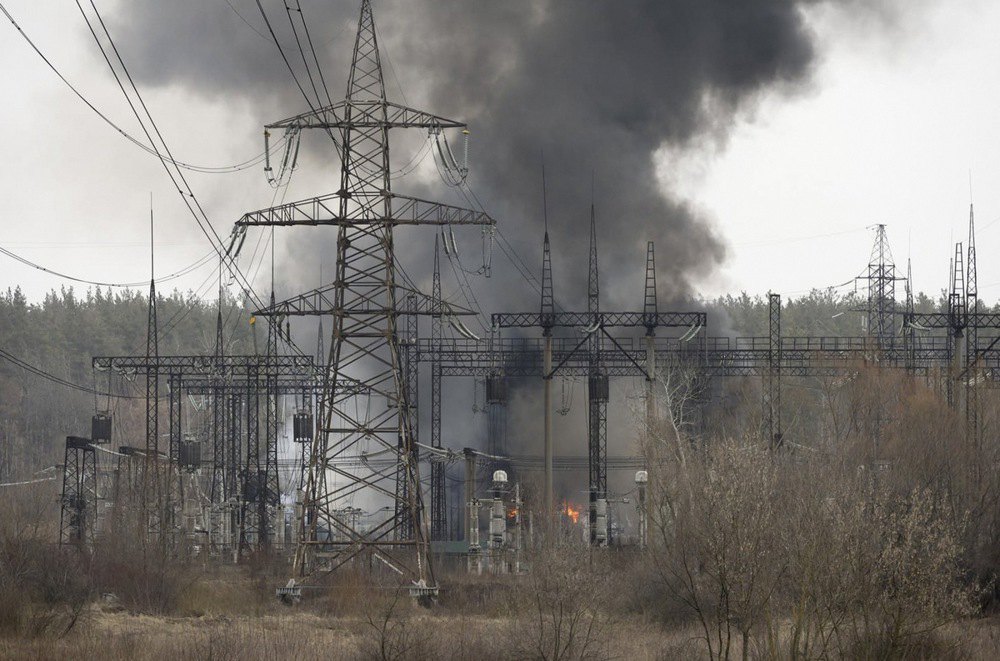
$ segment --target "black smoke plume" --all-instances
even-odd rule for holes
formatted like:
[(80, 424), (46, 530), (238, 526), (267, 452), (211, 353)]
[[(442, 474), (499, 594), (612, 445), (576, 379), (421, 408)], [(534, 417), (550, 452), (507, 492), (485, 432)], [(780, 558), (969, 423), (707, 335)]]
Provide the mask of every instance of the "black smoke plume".
[[(656, 240), (661, 292), (672, 298), (690, 295), (692, 280), (709, 273), (726, 255), (722, 240), (697, 213), (671, 194), (657, 178), (655, 157), (659, 150), (682, 150), (707, 141), (722, 141), (738, 113), (753, 106), (761, 92), (795, 89), (806, 81), (817, 56), (803, 12), (810, 3), (780, 0), (634, 0), (625, 1), (519, 0), (476, 2), (465, 0), (376, 0), (374, 7), (390, 96), (447, 116), (467, 119), (472, 129), (472, 186), (533, 270), (538, 268), (541, 227), (541, 153), (548, 167), (550, 224), (555, 252), (556, 298), (571, 308), (582, 304), (586, 279), (586, 231), (591, 199), (597, 206), (605, 305), (632, 307), (639, 302), (644, 241)], [(299, 112), (306, 107), (271, 39), (255, 0), (179, 1), (138, 0), (122, 5), (112, 25), (141, 85), (178, 85), (205, 95), (231, 99), (235, 110), (259, 114), (260, 124)], [(357, 0), (325, 2), (302, 0), (302, 9), (334, 100), (342, 98), (358, 14)], [(535, 307), (537, 298), (496, 251), (498, 285), (489, 303)], [(312, 93), (287, 19), (286, 3), (263, 2), (274, 29), (308, 93)], [(317, 269), (311, 265), (296, 274), (301, 256), (285, 272), (286, 285), (312, 286)], [(430, 241), (422, 240), (412, 250), (417, 258), (403, 260), (424, 265), (415, 276), (425, 277)]]
[[(536, 276), (540, 269), (542, 222), (541, 164), (544, 152), (557, 301), (569, 310), (586, 304), (588, 222), (592, 200), (598, 212), (603, 307), (635, 309), (641, 305), (645, 241), (655, 240), (661, 304), (691, 298), (696, 280), (710, 273), (725, 257), (724, 243), (707, 220), (666, 187), (657, 174), (658, 154), (722, 145), (736, 120), (766, 93), (794, 94), (808, 83), (818, 55), (804, 12), (817, 1), (805, 0), (375, 0), (374, 7), (390, 99), (469, 122), (471, 130), (471, 185)], [(274, 45), (254, 0), (134, 0), (121, 4), (112, 29), (141, 86), (174, 86), (232, 103), (234, 114), (252, 113), (261, 125), (308, 109)], [(359, 0), (302, 0), (302, 8), (334, 102), (343, 97), (357, 22)], [(321, 252), (330, 274), (333, 233), (302, 227), (296, 235), (295, 258), (279, 262), (279, 281), (289, 294), (316, 286)], [(539, 295), (522, 281), (498, 248), (493, 255), (493, 280), (481, 285), (479, 299), (486, 311), (538, 309)], [(453, 415), (470, 404), (472, 388), (450, 385), (445, 407), (445, 445), (455, 448), (474, 444), (482, 431)], [(400, 260), (427, 291), (433, 231), (413, 230), (396, 239)], [(511, 412), (510, 443), (519, 453), (541, 454), (537, 395), (524, 410)], [(285, 3), (263, 1), (276, 33), (308, 94), (313, 94), (289, 26)], [(583, 394), (579, 392), (571, 415), (558, 424), (559, 452), (584, 452)], [(609, 433), (610, 455), (630, 453), (622, 444), (634, 435), (621, 408)], [(398, 182), (396, 190), (453, 202), (427, 177)], [(467, 267), (478, 267), (479, 236), (468, 229), (458, 231)], [(336, 190), (336, 173), (326, 169), (315, 195)], [(563, 492), (577, 499), (581, 480), (560, 476)], [(309, 140), (327, 159), (334, 154), (318, 135)], [(446, 293), (455, 286), (445, 261)], [(865, 3), (852, 3), (852, 9), (864, 11)]]

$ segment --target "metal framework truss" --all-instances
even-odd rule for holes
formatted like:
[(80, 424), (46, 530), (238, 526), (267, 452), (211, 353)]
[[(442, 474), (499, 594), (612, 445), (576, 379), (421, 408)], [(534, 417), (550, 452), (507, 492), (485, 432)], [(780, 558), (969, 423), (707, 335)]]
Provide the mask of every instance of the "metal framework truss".
[[(295, 567), (303, 574), (323, 566), (331, 571), (362, 555), (375, 558), (422, 586), (435, 585), (428, 554), (430, 530), (425, 518), (416, 453), (415, 414), (411, 407), (405, 342), (401, 342), (397, 319), (406, 310), (400, 299), (423, 300), (397, 286), (393, 231), (396, 225), (493, 225), (488, 214), (391, 193), (389, 130), (401, 128), (422, 128), (435, 131), (466, 126), (462, 123), (387, 101), (371, 1), (363, 0), (345, 101), (268, 125), (269, 129), (322, 129), (334, 137), (340, 157), (340, 187), (334, 194), (246, 214), (237, 226), (336, 225), (336, 274), (331, 287), (299, 297), (267, 313), (279, 314), (331, 314), (334, 323), (309, 463)], [(361, 528), (350, 502), (358, 498), (385, 515)], [(358, 464), (349, 460), (356, 457), (392, 458), (393, 468), (383, 469), (365, 461)], [(442, 309), (434, 304), (422, 311), (440, 317)]]
[[(345, 215), (344, 208), (347, 196), (338, 193), (290, 203), (279, 206), (247, 213), (236, 223), (237, 227), (266, 226), (350, 226), (368, 224), (371, 219), (366, 217), (362, 209), (349, 204)], [(385, 209), (385, 226), (420, 225), (492, 225), (493, 221), (486, 213), (401, 195), (385, 193), (380, 195), (372, 196), (365, 200), (368, 206), (377, 205)]]
[(707, 322), (707, 314), (703, 312), (598, 312), (597, 314), (581, 312), (555, 312), (545, 318), (543, 324), (543, 314), (539, 312), (525, 312), (521, 313), (499, 313), (492, 316), (492, 324), (498, 328), (536, 328), (545, 326), (552, 327), (590, 327), (595, 323), (604, 328), (648, 327), (650, 325), (661, 328), (704, 328)]
[(344, 131), (391, 128), (424, 128), (429, 129), (466, 128), (466, 123), (400, 105), (386, 100), (379, 57), (374, 33), (365, 34), (374, 25), (369, 2), (364, 2), (362, 8), (363, 21), (359, 28), (348, 99), (267, 125), (266, 129), (333, 129)]
[[(277, 317), (300, 316), (332, 316), (339, 311), (336, 305), (336, 295), (340, 284), (332, 283), (269, 306), (253, 313), (259, 316)], [(396, 307), (395, 312), (400, 315), (429, 316), (451, 315), (456, 316), (469, 316), (478, 314), (472, 310), (459, 305), (442, 301), (436, 304), (431, 296), (397, 285), (397, 302), (401, 297), (405, 303)], [(346, 311), (355, 314), (387, 314), (387, 309), (374, 307), (370, 301), (362, 301), (360, 306)]]

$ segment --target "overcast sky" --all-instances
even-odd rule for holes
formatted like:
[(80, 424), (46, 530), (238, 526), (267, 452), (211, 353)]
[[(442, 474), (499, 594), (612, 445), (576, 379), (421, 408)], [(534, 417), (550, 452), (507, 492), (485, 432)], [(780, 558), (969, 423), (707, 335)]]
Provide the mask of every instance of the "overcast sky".
[[(997, 112), (1000, 107), (1000, 82), (991, 70), (1000, 59), (1000, 3), (981, 0), (925, 1), (882, 12), (859, 9), (864, 3), (813, 6), (804, 14), (816, 51), (811, 66), (793, 90), (781, 85), (764, 89), (736, 111), (736, 123), (657, 150), (657, 174), (665, 195), (688, 203), (722, 242), (724, 257), (705, 257), (706, 269), (686, 268), (694, 293), (706, 296), (738, 291), (795, 293), (842, 283), (859, 273), (867, 262), (874, 223), (886, 223), (898, 265), (912, 255), (916, 289), (934, 293), (945, 286), (952, 242), (965, 239), (971, 177), (979, 227), (980, 295), (991, 302), (1000, 297), (1000, 266), (987, 259), (1000, 237), (1000, 160)], [(0, 191), (4, 199), (0, 246), (49, 267), (89, 279), (124, 282), (148, 279), (148, 211), (151, 192), (157, 220), (157, 275), (172, 273), (208, 253), (209, 245), (183, 207), (159, 163), (117, 135), (71, 94), (5, 20), (0, 21), (1, 144)], [(261, 151), (261, 123), (302, 111), (301, 97), (215, 94), (167, 79), (144, 86), (144, 95), (178, 159), (205, 165), (226, 165), (250, 158)], [(129, 131), (141, 135), (72, 1), (3, 0), (6, 7), (58, 68), (100, 108)], [(222, 235), (244, 211), (270, 206), (274, 195), (258, 166), (233, 175), (192, 175), (189, 181)], [(0, 256), (0, 285), (20, 285), (33, 300), (63, 281)], [(309, 153), (286, 195), (289, 201), (331, 190), (329, 172), (320, 170), (320, 153)], [(274, 59), (273, 45), (254, 33), (220, 0), (205, 0), (205, 5), (218, 5), (247, 50)], [(277, 263), (294, 264), (302, 244), (279, 236)], [(113, 25), (127, 23), (127, 3), (98, 2)], [(167, 285), (196, 290), (212, 277), (209, 267)], [(408, 77), (400, 84), (407, 95), (420, 100), (423, 83), (400, 61)], [(169, 62), (171, 35), (149, 35), (157, 56)], [(535, 268), (534, 236), (511, 236)], [(432, 164), (413, 175), (423, 187), (433, 180)], [(531, 234), (541, 219), (510, 226)], [(387, 32), (400, 22), (398, 11), (382, 25)], [(526, 168), (537, 168), (537, 154), (525, 154)], [(252, 3), (234, 2), (252, 20)], [(493, 268), (511, 270), (510, 264), (495, 256)], [(262, 291), (267, 287), (266, 266), (257, 277)], [(327, 69), (346, 66), (347, 52)], [(254, 246), (247, 245), (244, 266)], [(491, 155), (474, 151), (475, 160)], [(136, 44), (134, 34), (121, 43)], [(302, 1), (305, 8), (323, 3)]]

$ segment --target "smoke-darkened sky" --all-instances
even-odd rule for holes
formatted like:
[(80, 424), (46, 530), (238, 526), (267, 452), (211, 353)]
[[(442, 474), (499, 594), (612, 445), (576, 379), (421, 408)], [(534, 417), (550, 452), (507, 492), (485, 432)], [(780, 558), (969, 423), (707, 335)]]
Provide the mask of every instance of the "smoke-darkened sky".
[[(527, 0), (487, 3), (458, 0), (407, 2), (375, 2), (390, 96), (447, 116), (467, 119), (472, 128), (472, 185), (508, 237), (536, 269), (541, 219), (541, 154), (548, 169), (550, 224), (556, 249), (557, 295), (566, 305), (579, 305), (585, 281), (586, 229), (592, 199), (597, 208), (606, 304), (619, 307), (636, 304), (645, 241), (657, 241), (661, 287), (673, 297), (692, 293), (691, 282), (712, 273), (727, 256), (723, 239), (706, 218), (660, 183), (655, 154), (709, 143), (723, 146), (738, 114), (753, 109), (765, 93), (792, 97), (809, 84), (819, 57), (805, 13), (814, 2), (649, 0), (624, 3)], [(139, 82), (153, 88), (175, 87), (234, 104), (259, 104), (256, 111), (290, 115), (306, 108), (254, 2), (161, 2), (142, 0), (115, 15), (113, 28)], [(353, 2), (304, 3), (303, 11), (334, 99), (342, 97), (359, 5)], [(310, 95), (311, 89), (283, 6), (265, 3), (273, 27)], [(283, 272), (287, 284), (311, 282), (318, 270), (311, 256), (318, 242), (293, 239), (296, 254)], [(496, 276), (505, 285), (486, 298), (500, 304), (534, 305), (534, 298), (505, 263)], [(428, 241), (419, 242), (400, 258), (425, 276)], [(417, 178), (416, 189), (433, 196), (433, 187)]]
[[(542, 153), (547, 171), (557, 299), (567, 308), (584, 304), (587, 224), (592, 199), (598, 212), (604, 307), (635, 307), (641, 302), (644, 243), (655, 239), (662, 300), (746, 290), (792, 294), (847, 281), (867, 262), (871, 223), (887, 223), (897, 262), (912, 254), (917, 289), (934, 293), (943, 286), (951, 242), (964, 239), (970, 172), (980, 221), (979, 254), (990, 255), (1000, 220), (1000, 123), (995, 122), (1000, 88), (991, 66), (1000, 59), (1000, 4), (986, 0), (802, 0), (644, 0), (572, 2), (568, 0), (374, 0), (390, 99), (470, 122), (470, 183), (517, 251), (536, 273), (540, 262)], [(118, 282), (147, 280), (149, 194), (156, 212), (157, 276), (181, 269), (209, 251), (159, 164), (102, 123), (59, 82), (9, 25), (0, 20), (3, 102), (0, 106), (0, 187), (5, 203), (0, 245), (46, 266), (86, 278)], [(237, 163), (260, 152), (262, 125), (307, 109), (252, 0), (112, 0), (96, 2), (176, 157), (206, 166)], [(129, 133), (141, 135), (73, 3), (3, 2), (50, 59), (91, 101)], [(220, 235), (244, 212), (337, 189), (333, 147), (320, 136), (306, 136), (298, 170), (285, 192), (269, 188), (259, 166), (229, 175), (190, 175), (191, 184)], [(343, 96), (359, 1), (302, 0), (302, 9), (334, 100)], [(328, 229), (301, 228), (276, 232), (276, 288), (279, 299), (320, 283), (321, 262), (329, 275), (334, 233)], [(496, 247), (491, 280), (469, 275), (484, 310), (537, 308), (538, 297)], [(465, 205), (465, 201), (443, 185), (429, 157), (409, 175), (393, 182), (396, 191)], [(398, 234), (399, 261), (426, 287), (434, 231), (421, 229)], [(6, 259), (0, 262), (0, 286), (21, 284), (33, 300), (63, 281)], [(266, 231), (249, 234), (240, 263), (263, 295), (270, 283)], [(311, 94), (282, 2), (262, 0), (290, 62)], [(464, 268), (474, 272), (483, 260), (478, 230), (456, 230)], [(215, 281), (210, 266), (162, 285), (212, 295)], [(578, 451), (582, 432), (577, 391), (576, 411), (561, 424), (561, 451)], [(1000, 269), (980, 258), (980, 296), (995, 299)], [(517, 444), (537, 442), (536, 411), (510, 425)], [(394, 142), (395, 167), (408, 162), (423, 138), (412, 134)], [(449, 394), (445, 412), (468, 409), (472, 395), (467, 388)], [(473, 444), (478, 430), (450, 428), (447, 445)], [(456, 272), (445, 262), (445, 294), (457, 298)], [(632, 436), (621, 410), (610, 441)], [(314, 329), (299, 328), (300, 345), (312, 347)]]
[[(541, 223), (541, 153), (546, 154), (557, 298), (569, 307), (583, 303), (586, 225), (592, 189), (599, 221), (605, 306), (633, 306), (640, 297), (643, 242), (656, 239), (661, 290), (666, 294), (795, 291), (842, 282), (863, 266), (869, 240), (865, 226), (887, 221), (898, 259), (912, 252), (918, 289), (939, 289), (950, 240), (960, 238), (971, 168), (981, 217), (991, 218), (991, 178), (1000, 174), (991, 111), (999, 94), (982, 68), (997, 58), (989, 27), (998, 8), (981, 0), (962, 2), (591, 2), (509, 0), (502, 3), (375, 0), (390, 98), (470, 121), (472, 186), (531, 268), (537, 269)], [(178, 270), (208, 249), (156, 162), (120, 138), (70, 94), (7, 25), (10, 38), (1, 43), (5, 71), (3, 188), (9, 217), (0, 240), (28, 257), (85, 277), (119, 282), (145, 279), (146, 212), (151, 191), (157, 211), (159, 274)], [(256, 2), (237, 0), (157, 2), (97, 2), (174, 151), (182, 160), (211, 165), (234, 163), (259, 152), (262, 124), (306, 109), (261, 19)], [(55, 64), (116, 122), (140, 136), (74, 5), (56, 7), (14, 0), (5, 4)], [(358, 2), (303, 0), (302, 8), (334, 99), (343, 95)], [(233, 175), (192, 175), (193, 187), (222, 235), (243, 210), (268, 206), (274, 199), (258, 167)], [(316, 284), (328, 233), (306, 229), (277, 236), (278, 296)], [(329, 192), (337, 186), (330, 145), (312, 135), (285, 200)], [(484, 307), (535, 307), (536, 297), (497, 248), (492, 281), (474, 280)], [(394, 183), (396, 190), (464, 204), (463, 200), (442, 187), (429, 157), (410, 175)], [(401, 261), (422, 282), (426, 276), (432, 234), (422, 231), (400, 233)], [(0, 272), (36, 297), (60, 280), (5, 261)], [(282, 3), (262, 2), (299, 76), (304, 73)], [(251, 236), (243, 264), (266, 290), (268, 269), (250, 264), (264, 254), (265, 239)], [(477, 231), (458, 232), (464, 265), (474, 271), (482, 259)], [(420, 145), (420, 135), (397, 142), (398, 165)], [(208, 274), (204, 271), (172, 282), (198, 291)]]

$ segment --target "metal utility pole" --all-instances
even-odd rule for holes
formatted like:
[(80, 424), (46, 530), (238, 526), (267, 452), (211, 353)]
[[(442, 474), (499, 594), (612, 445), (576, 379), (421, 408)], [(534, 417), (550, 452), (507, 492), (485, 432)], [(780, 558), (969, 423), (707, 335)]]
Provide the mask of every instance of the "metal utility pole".
[(474, 449), (464, 448), (463, 453), (465, 460), (465, 519), (467, 528), (468, 554), (468, 571), (472, 571), (475, 566), (477, 573), (481, 571), (481, 559), (480, 555), (478, 509), (479, 504), (475, 497), (476, 489), (476, 457), (478, 453)]
[[(161, 520), (163, 501), (160, 487), (158, 439), (159, 375), (156, 370), (147, 370), (146, 375), (145, 404), (146, 411), (145, 422), (145, 459), (142, 474), (143, 478), (141, 500), (143, 516), (153, 512), (149, 525), (150, 530), (154, 535), (162, 532)], [(153, 227), (153, 212), (151, 207), (150, 212), (150, 256), (151, 274), (148, 303), (146, 358), (147, 364), (156, 361), (159, 355), (158, 348), (157, 301), (155, 285), (154, 238)]]
[(978, 373), (977, 362), (979, 315), (976, 256), (974, 206), (970, 203), (966, 269), (965, 294), (967, 317), (965, 339), (965, 398), (966, 432), (967, 438), (977, 449), (980, 443)]
[[(431, 364), (431, 445), (435, 448), (442, 448), (442, 390), (441, 347), (443, 324), (443, 312), (440, 265), (439, 242), (436, 236), (435, 241), (432, 283), (432, 306), (433, 314), (431, 318), (433, 352)], [(445, 479), (446, 466), (441, 462), (435, 461), (430, 463), (431, 491), (431, 540), (442, 540), (447, 538), (447, 523)]]
[(602, 546), (608, 543), (606, 450), (607, 444), (607, 405), (609, 397), (609, 381), (601, 363), (602, 335), (599, 297), (599, 274), (597, 253), (596, 214), (592, 203), (591, 208), (589, 269), (588, 282), (588, 313), (591, 323), (588, 340), (588, 444), (589, 466), (589, 516), (591, 544)]
[[(233, 390), (228, 399), (228, 412), (229, 420), (227, 425), (228, 433), (228, 446), (226, 454), (225, 491), (224, 497), (227, 501), (238, 498), (240, 493), (239, 478), (239, 468), (243, 454), (241, 423), (243, 419), (243, 400), (242, 395), (238, 390)], [(233, 518), (237, 515), (234, 511)]]
[(223, 361), (224, 348), (222, 311), (223, 299), (223, 291), (221, 285), (221, 263), (220, 265), (220, 281), (213, 369), (214, 375), (213, 388), (211, 398), (212, 420), (212, 470), (210, 492), (210, 499), (213, 505), (220, 503), (224, 500), (225, 448), (225, 411)]
[[(271, 527), (271, 510), (280, 507), (280, 487), (278, 469), (278, 409), (277, 376), (273, 360), (278, 355), (278, 341), (281, 330), (281, 318), (272, 318), (268, 328), (268, 334), (266, 352), (266, 364), (264, 377), (265, 395), (265, 452), (263, 472), (259, 477), (259, 486), (257, 511), (258, 521), (258, 549), (270, 549), (272, 534)], [(274, 305), (274, 293), (272, 289), (270, 305)]]
[(182, 436), (182, 396), (181, 373), (177, 371), (170, 371), (167, 378), (168, 394), (168, 436), (169, 442), (165, 481), (166, 487), (161, 531), (165, 534), (169, 534), (171, 544), (175, 543), (174, 534), (177, 530), (179, 505), (183, 500), (183, 484), (181, 472), (177, 469), (180, 464), (180, 448)]
[(769, 293), (769, 338), (764, 392), (764, 410), (768, 442), (775, 448), (780, 447), (782, 443), (781, 414), (780, 408), (781, 396), (781, 298), (780, 294)]
[(643, 315), (643, 322), (646, 329), (645, 337), (646, 353), (645, 402), (646, 406), (645, 419), (647, 434), (651, 434), (656, 420), (655, 383), (656, 379), (656, 368), (655, 337), (658, 315), (658, 305), (657, 300), (654, 245), (653, 241), (648, 241), (645, 276)]
[[(327, 568), (334, 571), (360, 555), (377, 554), (379, 559), (422, 587), (435, 585), (428, 554), (430, 532), (425, 519), (413, 433), (413, 416), (407, 406), (397, 321), (400, 309), (394, 246), (394, 230), (397, 225), (493, 225), (489, 215), (392, 193), (390, 170), (389, 131), (398, 128), (420, 128), (438, 135), (446, 129), (466, 129), (466, 124), (387, 101), (371, 1), (363, 0), (345, 100), (267, 126), (268, 131), (319, 129), (334, 137), (340, 157), (340, 184), (336, 193), (246, 214), (237, 226), (337, 226), (336, 274), (329, 292), (333, 322), (331, 349), (322, 393), (318, 401), (317, 432), (312, 444), (304, 503), (305, 514), (294, 568), (299, 574), (319, 567), (307, 566), (312, 560), (324, 560)], [(352, 495), (390, 501), (384, 520), (374, 520), (362, 530), (342, 514), (342, 500)], [(375, 453), (394, 458), (406, 482), (406, 517), (398, 515), (395, 470), (386, 471), (356, 458)], [(415, 522), (413, 533), (402, 540), (397, 533), (408, 517)], [(320, 531), (333, 531), (335, 539), (329, 542)]]
[(261, 532), (257, 526), (258, 518), (255, 508), (260, 497), (260, 476), (262, 472), (259, 437), (260, 380), (259, 368), (256, 364), (248, 368), (246, 384), (246, 428), (245, 432), (246, 446), (246, 459), (242, 474), (242, 484), (239, 543), (239, 555), (243, 556), (250, 551), (252, 543), (259, 542)]
[(68, 436), (65, 445), (60, 521), (60, 544), (85, 546), (91, 544), (97, 515), (97, 474), (96, 453), (90, 439)]
[(540, 324), (543, 336), (543, 390), (544, 424), (543, 428), (544, 468), (544, 519), (546, 523), (546, 530), (550, 533), (555, 514), (554, 493), (552, 420), (552, 397), (551, 390), (553, 374), (552, 366), (552, 334), (555, 318), (551, 255), (551, 251), (547, 223), (547, 190), (544, 165), (542, 171), (543, 214), (544, 228), (542, 266), (542, 281), (540, 309)]
[(962, 343), (967, 324), (963, 256), (962, 243), (955, 243), (955, 256), (951, 263), (952, 268), (950, 290), (948, 302), (951, 334), (949, 376), (947, 386), (947, 400), (949, 405), (957, 410), (963, 408), (958, 400), (966, 393), (959, 389), (958, 379), (961, 372), (961, 362), (965, 353), (962, 349)]
[[(405, 360), (406, 390), (406, 405), (410, 412), (412, 423), (412, 442), (415, 444), (419, 438), (418, 419), (419, 402), (418, 373), (418, 339), (419, 331), (418, 316), (414, 314), (406, 315), (406, 351), (402, 354)], [(397, 517), (402, 519), (403, 523), (397, 530), (395, 534), (396, 539), (412, 539), (414, 532), (414, 521), (409, 518), (408, 499), (408, 485), (404, 468), (400, 463), (396, 466), (396, 501), (394, 505)], [(416, 308), (416, 296), (410, 293), (407, 297), (407, 309), (411, 310)], [(413, 453), (416, 460), (420, 457), (416, 448)], [(401, 436), (399, 442), (399, 452), (403, 451)], [(434, 417), (432, 413), (432, 426)]]
[[(905, 366), (907, 370), (912, 372), (916, 366), (916, 333), (912, 324), (905, 321), (903, 325), (905, 348)], [(906, 299), (905, 304), (906, 308), (905, 315), (906, 320), (912, 319), (915, 312), (915, 307), (913, 290), (912, 269), (911, 259), (907, 258), (907, 272), (905, 284), (905, 295)]]

